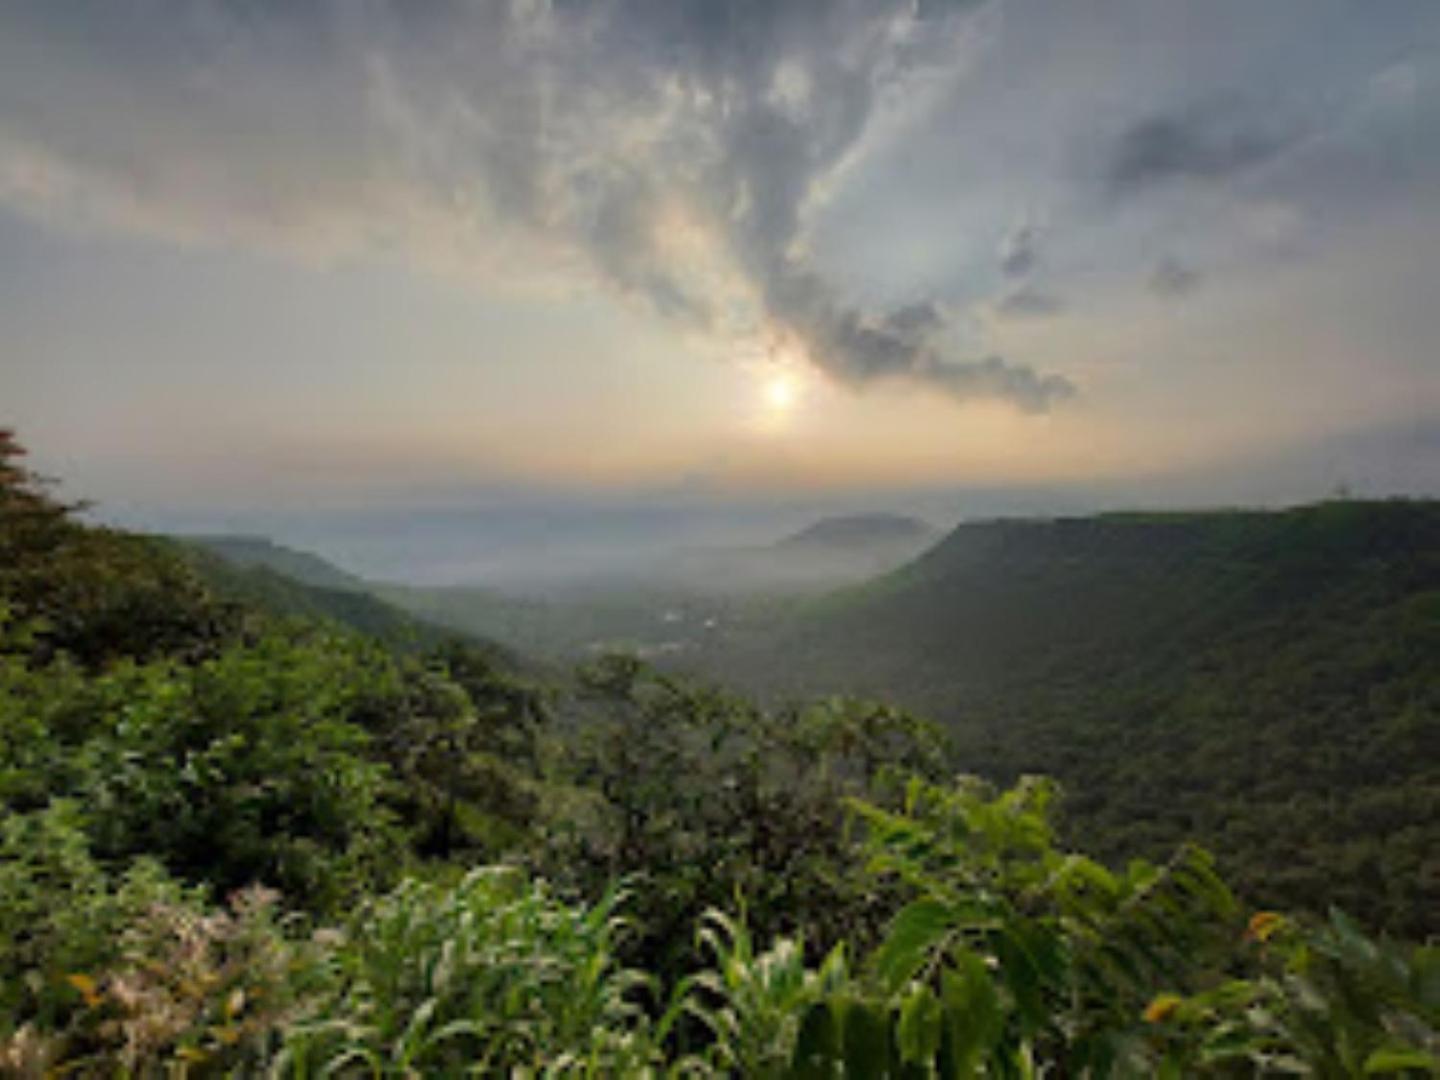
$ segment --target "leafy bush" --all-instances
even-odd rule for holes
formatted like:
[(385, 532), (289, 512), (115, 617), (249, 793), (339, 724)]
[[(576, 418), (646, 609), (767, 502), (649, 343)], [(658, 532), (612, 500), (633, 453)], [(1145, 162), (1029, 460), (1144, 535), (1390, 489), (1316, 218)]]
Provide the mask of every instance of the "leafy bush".
[(1081, 856), (1055, 850), (1046, 813), (1052, 786), (1032, 779), (996, 797), (974, 782), (947, 789), (918, 783), (900, 814), (858, 806), (871, 825), (872, 869), (904, 878), (915, 895), (895, 916), (883, 941), (859, 968), (848, 972), (839, 950), (813, 971), (794, 941), (781, 940), (757, 955), (744, 928), (715, 915), (706, 934), (717, 968), (691, 980), (709, 1003), (694, 1007), (715, 1036), (705, 1060), (753, 1077), (1271, 1076), (1433, 1075), (1440, 1070), (1440, 955), (1432, 948), (1406, 949), (1369, 940), (1341, 915), (1316, 928), (1263, 912), (1250, 919), (1242, 940), (1233, 902), (1203, 853), (1185, 847), (1163, 868), (1136, 863), (1119, 876)]
[(862, 880), (859, 849), (844, 829), (847, 798), (860, 794), (880, 801), (903, 788), (903, 775), (938, 775), (944, 755), (936, 729), (916, 717), (883, 706), (837, 699), (771, 712), (720, 691), (663, 675), (631, 657), (606, 658), (581, 673), (583, 711), (560, 751), (560, 776), (588, 795), (580, 807), (550, 818), (548, 832), (532, 861), (539, 871), (593, 896), (615, 877), (642, 875), (647, 887), (636, 896), (639, 931), (630, 957), (672, 981), (695, 963), (692, 929), (705, 909), (728, 907), (743, 896), (750, 923), (761, 936), (804, 930), (811, 947), (822, 951), (849, 937), (865, 943), (883, 918), (886, 895)]
[(137, 915), (122, 933), (119, 961), (100, 977), (72, 974), (69, 981), (82, 995), (89, 1010), (70, 1040), (81, 1052), (67, 1066), (116, 1075), (186, 1074), (192, 1070), (212, 1074), (253, 1073), (272, 1058), (281, 1027), (294, 1021), (316, 991), (316, 947), (287, 933), (276, 906), (277, 894), (258, 887), (234, 893), (226, 910), (208, 911), (198, 903), (155, 902)]
[(799, 939), (782, 935), (761, 951), (745, 920), (710, 911), (697, 927), (703, 960), (671, 989), (618, 961), (623, 893), (613, 890), (594, 905), (564, 903), (543, 883), (510, 866), (479, 868), (448, 884), (411, 879), (366, 903), (342, 928), (305, 932), (303, 923), (280, 915), (271, 893), (247, 889), (218, 912), (146, 870), (115, 887), (99, 884), (60, 808), (30, 827), (55, 835), (49, 846), (77, 872), (62, 886), (46, 873), (19, 874), (8, 861), (4, 909), (13, 929), (35, 914), (37, 889), (55, 910), (42, 935), (3, 957), (23, 983), (69, 994), (59, 1009), (7, 1001), (11, 1019), (0, 1062), (23, 1076), (53, 1069), (149, 1075), (270, 1071), (271, 1075), (655, 1075), (789, 1077), (1420, 1075), (1435, 1068), (1440, 971), (1435, 951), (1372, 942), (1341, 917), (1314, 928), (1263, 912), (1241, 927), (1227, 892), (1200, 852), (1183, 848), (1167, 866), (1134, 865), (1121, 875), (1054, 847), (1046, 814), (1052, 789), (1033, 780), (997, 795), (971, 782), (945, 788), (918, 782), (898, 812), (862, 805), (873, 873), (898, 878), (910, 894), (876, 948), (854, 965), (843, 942), (813, 968)]
[(751, 1077), (786, 1076), (808, 1009), (850, 984), (844, 943), (836, 945), (817, 970), (807, 968), (803, 945), (795, 939), (779, 937), (768, 950), (758, 952), (743, 916), (738, 921), (714, 910), (706, 913), (696, 937), (709, 953), (711, 966), (680, 983), (681, 1009), (702, 1022), (711, 1038), (699, 1060), (716, 1069)]
[(1252, 918), (1246, 935), (1249, 953), (1246, 978), (1233, 979), (1188, 998), (1169, 996), (1155, 1000), (1151, 1016), (1171, 1042), (1171, 1060), (1179, 1067), (1195, 1071), (1232, 1064), (1273, 1072), (1325, 1076), (1440, 1075), (1440, 949), (1369, 940), (1345, 915), (1333, 910), (1327, 923), (1311, 929), (1275, 913), (1262, 912)]
[(138, 860), (120, 872), (110, 871), (92, 856), (80, 808), (73, 802), (57, 801), (38, 811), (8, 814), (0, 823), (0, 1035), (25, 1023), (52, 1030), (65, 1028), (79, 1000), (67, 977), (101, 970), (117, 959), (122, 931), (153, 903), (182, 903), (190, 894), (171, 880), (153, 860)]
[(178, 875), (225, 891), (262, 879), (321, 909), (339, 902), (372, 876), (394, 846), (393, 830), (379, 804), (387, 776), (366, 754), (368, 735), (347, 717), (367, 683), (367, 649), (323, 634), (299, 639), (278, 635), (228, 647), (218, 655), (195, 664), (125, 661), (100, 674), (85, 678), (62, 657), (39, 668), (21, 657), (0, 655), (0, 798), (15, 811), (40, 806), (52, 798), (70, 798), (85, 808), (84, 826), (96, 854), (109, 860), (152, 855)]
[(451, 888), (409, 880), (393, 892), (372, 902), (334, 946), (328, 959), (331, 989), (315, 1009), (287, 1032), (279, 1065), (295, 1076), (326, 1075), (344, 1068), (376, 1075), (452, 1075), (467, 1071), (490, 1075), (570, 1071), (602, 1075), (633, 1075), (657, 1054), (637, 995), (647, 984), (646, 976), (618, 968), (614, 961), (618, 892), (589, 908), (566, 906), (510, 868), (492, 867), (472, 871)]

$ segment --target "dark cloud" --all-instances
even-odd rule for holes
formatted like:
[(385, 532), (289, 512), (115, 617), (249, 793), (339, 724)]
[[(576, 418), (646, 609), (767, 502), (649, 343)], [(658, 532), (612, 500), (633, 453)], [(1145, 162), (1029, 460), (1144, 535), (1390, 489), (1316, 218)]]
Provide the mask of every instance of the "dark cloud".
[(829, 357), (831, 373), (846, 383), (858, 386), (884, 379), (906, 379), (932, 385), (959, 399), (1000, 398), (1027, 412), (1044, 412), (1076, 395), (1076, 387), (1062, 376), (1042, 373), (994, 355), (973, 361), (952, 355), (939, 340), (947, 325), (941, 309), (930, 303), (907, 306), (879, 319), (835, 303), (822, 282), (812, 274), (800, 271), (776, 280), (770, 302), (782, 321), (798, 335), (812, 354)]
[(891, 312), (886, 319), (886, 323), (897, 332), (921, 335), (937, 332), (945, 325), (945, 318), (939, 307), (931, 301), (923, 301)]
[(935, 379), (949, 386), (952, 392), (962, 397), (997, 397), (1015, 402), (1020, 408), (1030, 412), (1045, 412), (1058, 403), (1074, 397), (1077, 390), (1070, 381), (1061, 376), (1040, 374), (1029, 367), (1010, 363), (996, 355), (981, 360), (967, 363), (947, 363), (937, 366), (933, 373)]
[(1106, 182), (1114, 193), (1128, 193), (1176, 180), (1220, 180), (1272, 159), (1302, 136), (1302, 128), (1275, 120), (1260, 122), (1252, 111), (1237, 105), (1208, 103), (1146, 117), (1123, 131), (1112, 146), (1106, 169)]
[(1001, 244), (999, 254), (1001, 271), (1008, 277), (1014, 278), (1026, 276), (1039, 262), (1038, 233), (1034, 226), (1026, 224), (1014, 229), (1006, 235)]
[(664, 316), (706, 327), (711, 326), (713, 313), (708, 299), (670, 271), (659, 245), (664, 241), (657, 233), (651, 204), (659, 195), (641, 173), (632, 171), (611, 179), (596, 192), (582, 239), (598, 270), (619, 290), (644, 297)]
[(1026, 285), (1007, 294), (997, 305), (997, 310), (1007, 316), (1021, 318), (1035, 318), (1046, 317), (1057, 314), (1064, 309), (1064, 302), (1054, 294), (1033, 286)]
[(1198, 270), (1174, 258), (1170, 257), (1162, 260), (1155, 268), (1150, 277), (1149, 284), (1153, 292), (1168, 296), (1180, 296), (1193, 291), (1199, 284), (1202, 275)]

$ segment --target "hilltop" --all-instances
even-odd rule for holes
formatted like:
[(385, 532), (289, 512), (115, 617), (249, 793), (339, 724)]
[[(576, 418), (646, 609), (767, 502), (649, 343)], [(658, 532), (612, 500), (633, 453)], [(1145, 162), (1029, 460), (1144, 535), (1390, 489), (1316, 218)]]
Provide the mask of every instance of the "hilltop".
[(364, 592), (370, 587), (366, 581), (315, 554), (285, 546), (263, 536), (222, 534), (218, 535), (189, 535), (177, 537), (180, 541), (207, 550), (240, 567), (262, 567), (300, 583), (324, 589)]
[(165, 540), (216, 596), (269, 616), (329, 621), (392, 644), (407, 647), (433, 646), (453, 638), (464, 638), (472, 648), (483, 649), (507, 665), (521, 665), (519, 658), (490, 639), (461, 627), (441, 626), (405, 610), (378, 594), (378, 587), (316, 555), (285, 546), (260, 536), (182, 536)]
[(1003, 778), (1036, 771), (1055, 776), (1071, 788), (1067, 820), (1076, 834), (1102, 851), (1157, 850), (1181, 835), (1193, 835), (1224, 853), (1243, 886), (1267, 901), (1305, 904), (1322, 895), (1400, 930), (1432, 929), (1440, 889), (1440, 771), (1434, 752), (1440, 732), (1440, 503), (1432, 501), (1336, 501), (1286, 510), (1107, 514), (1094, 517), (966, 523), (914, 562), (883, 578), (809, 604), (785, 621), (697, 658), (697, 667), (775, 696), (846, 691), (899, 702), (944, 722), (967, 769)]
[(899, 515), (874, 513), (826, 517), (769, 544), (683, 550), (650, 569), (651, 579), (675, 589), (704, 594), (740, 596), (763, 593), (790, 595), (812, 594), (856, 584), (904, 565), (941, 537), (939, 531), (924, 521)]
[(938, 531), (926, 521), (902, 515), (874, 513), (824, 518), (777, 542), (776, 548), (788, 550), (819, 549), (866, 549), (891, 546), (923, 545), (938, 539)]

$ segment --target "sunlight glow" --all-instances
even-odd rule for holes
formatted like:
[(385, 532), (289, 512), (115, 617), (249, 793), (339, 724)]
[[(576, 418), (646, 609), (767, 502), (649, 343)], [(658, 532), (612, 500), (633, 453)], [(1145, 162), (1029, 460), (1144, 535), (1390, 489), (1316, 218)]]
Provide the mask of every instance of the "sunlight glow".
[(769, 378), (764, 387), (764, 401), (769, 410), (776, 414), (785, 414), (790, 412), (798, 401), (798, 388), (794, 378), (787, 374), (779, 374)]

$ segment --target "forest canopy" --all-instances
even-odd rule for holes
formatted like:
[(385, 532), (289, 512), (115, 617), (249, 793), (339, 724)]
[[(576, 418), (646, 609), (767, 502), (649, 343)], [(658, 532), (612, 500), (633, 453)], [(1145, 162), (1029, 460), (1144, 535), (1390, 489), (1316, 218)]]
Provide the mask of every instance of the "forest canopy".
[(1440, 953), (1432, 946), (1372, 935), (1347, 914), (1256, 910), (1226, 884), (1208, 852), (1181, 842), (1158, 859), (1094, 860), (1062, 840), (1065, 800), (1055, 782), (1030, 774), (998, 785), (963, 774), (949, 733), (898, 707), (838, 697), (773, 707), (657, 671), (630, 656), (607, 656), (568, 677), (528, 666), (489, 646), (429, 629), (407, 642), (374, 638), (332, 616), (217, 587), (176, 545), (84, 524), (29, 471), (13, 435), (0, 437), (0, 1066), (18, 1075), (597, 1075), (892, 1076), (1421, 1075), (1440, 1069)]

